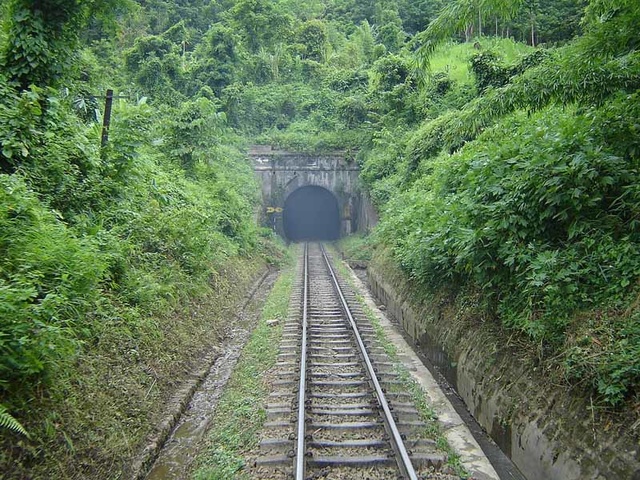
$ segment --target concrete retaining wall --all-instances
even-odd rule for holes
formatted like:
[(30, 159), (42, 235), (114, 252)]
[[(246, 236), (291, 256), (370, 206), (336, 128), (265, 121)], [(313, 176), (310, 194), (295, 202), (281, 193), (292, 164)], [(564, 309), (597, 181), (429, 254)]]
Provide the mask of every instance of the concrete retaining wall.
[(369, 280), (374, 295), (386, 305), (388, 313), (396, 318), (421, 351), (427, 355), (456, 389), (472, 414), (528, 479), (545, 480), (623, 479), (640, 480), (640, 428), (638, 422), (600, 416), (583, 392), (570, 392), (566, 384), (553, 385), (549, 380), (555, 376), (545, 371), (545, 365), (537, 365), (531, 355), (523, 352), (524, 345), (499, 328), (493, 321), (470, 317), (465, 314), (465, 306), (444, 298), (429, 302), (422, 299), (404, 275), (387, 258), (379, 257), (369, 266)]

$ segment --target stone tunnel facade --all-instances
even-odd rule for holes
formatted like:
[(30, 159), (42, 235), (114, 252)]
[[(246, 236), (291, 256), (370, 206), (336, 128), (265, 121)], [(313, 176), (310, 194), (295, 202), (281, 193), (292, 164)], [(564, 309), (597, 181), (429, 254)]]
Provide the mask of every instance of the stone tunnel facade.
[(319, 187), (325, 189), (335, 197), (338, 208), (340, 236), (348, 235), (357, 231), (366, 231), (377, 222), (377, 217), (368, 199), (359, 188), (359, 169), (356, 162), (346, 159), (344, 153), (338, 152), (319, 154), (307, 154), (273, 150), (269, 147), (253, 147), (250, 151), (250, 157), (253, 163), (255, 173), (261, 185), (263, 206), (260, 216), (260, 223), (272, 229), (283, 238), (287, 238), (284, 219), (286, 212), (287, 200), (294, 192), (298, 192), (305, 187)]

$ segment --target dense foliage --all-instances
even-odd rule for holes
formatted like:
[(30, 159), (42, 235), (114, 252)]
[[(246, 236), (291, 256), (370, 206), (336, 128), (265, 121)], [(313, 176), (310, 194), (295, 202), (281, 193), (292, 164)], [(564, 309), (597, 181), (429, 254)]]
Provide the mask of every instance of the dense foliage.
[[(73, 452), (75, 436), (66, 430), (55, 409), (74, 388), (71, 378), (83, 353), (101, 348), (124, 358), (162, 329), (152, 315), (181, 305), (213, 288), (229, 258), (256, 254), (263, 243), (251, 215), (257, 198), (251, 170), (240, 151), (250, 141), (300, 150), (343, 149), (361, 164), (361, 180), (383, 217), (373, 243), (391, 249), (395, 259), (428, 295), (444, 290), (452, 295), (481, 290), (484, 311), (500, 325), (522, 334), (541, 355), (563, 366), (567, 380), (598, 393), (596, 400), (618, 406), (638, 396), (640, 345), (638, 309), (638, 184), (640, 67), (638, 61), (640, 6), (636, 0), (456, 1), (321, 0), (141, 0), (41, 1), (11, 0), (0, 4), (0, 429), (11, 447), (0, 463), (38, 464), (47, 450)], [(101, 148), (101, 124), (106, 88), (117, 91), (108, 143)], [(111, 326), (117, 332), (111, 345), (101, 341)], [(25, 443), (23, 423), (32, 437)]]
[[(243, 0), (235, 2), (187, 2), (180, 4), (158, 1), (123, 19), (125, 30), (141, 32), (124, 47), (124, 67), (142, 94), (169, 102), (181, 101), (208, 87), (220, 101), (230, 125), (245, 136), (257, 141), (304, 149), (359, 147), (370, 138), (370, 125), (377, 123), (379, 110), (386, 114), (390, 109), (413, 122), (425, 117), (420, 106), (428, 99), (426, 94), (418, 95), (415, 78), (408, 78), (410, 65), (414, 63), (411, 35), (425, 28), (437, 14), (443, 3), (439, 0), (389, 2), (384, 0), (357, 2), (343, 0), (327, 2), (314, 1), (294, 2), (287, 0)], [(562, 42), (572, 37), (579, 29), (578, 7), (572, 2), (556, 0), (540, 10), (535, 20), (537, 40), (549, 42)], [(511, 37), (524, 16), (531, 21), (530, 11), (524, 6), (514, 17), (475, 16), (483, 21), (500, 21), (499, 37)], [(390, 61), (403, 67), (405, 73), (379, 81), (380, 71), (387, 75)], [(147, 29), (141, 28), (140, 23), (151, 10), (158, 14)], [(404, 101), (405, 97), (414, 98), (416, 104), (405, 113), (411, 101)]]
[[(141, 101), (137, 106), (122, 101), (115, 110), (109, 145), (100, 153), (99, 129), (74, 116), (70, 103), (55, 95), (59, 92), (33, 87), (26, 91), (7, 95), (2, 114), (6, 124), (18, 126), (3, 143), (3, 154), (11, 172), (2, 174), (2, 289), (3, 331), (2, 384), (8, 393), (30, 376), (48, 373), (51, 361), (69, 356), (79, 336), (91, 335), (91, 322), (87, 322), (103, 289), (114, 293), (130, 305), (151, 306), (180, 293), (187, 278), (195, 286), (206, 282), (212, 266), (239, 251), (249, 251), (256, 242), (251, 223), (253, 191), (250, 167), (228, 153), (214, 151), (222, 127), (216, 127), (218, 115), (213, 102), (203, 97), (182, 105), (179, 110), (161, 113), (175, 120), (154, 126), (154, 110)], [(166, 139), (158, 148), (148, 147), (154, 137)], [(34, 132), (32, 121), (45, 128)], [(11, 84), (4, 84), (11, 93)]]
[[(79, 386), (100, 380), (89, 376), (78, 382), (86, 355), (104, 356), (104, 368), (141, 347), (125, 347), (132, 343), (160, 343), (167, 328), (153, 317), (184, 306), (216, 288), (216, 278), (232, 257), (257, 255), (260, 241), (253, 217), (257, 192), (252, 170), (237, 147), (237, 138), (230, 130), (218, 99), (207, 88), (171, 101), (137, 95), (122, 71), (111, 68), (119, 63), (116, 45), (106, 38), (117, 29), (118, 13), (136, 7), (120, 1), (72, 2), (29, 2), (17, 0), (2, 5), (3, 34), (0, 38), (0, 234), (0, 431), (3, 449), (0, 458), (1, 469), (19, 475), (56, 452), (74, 453), (74, 442), (81, 439), (76, 419), (61, 416), (63, 411), (77, 413), (87, 399), (76, 398)], [(108, 143), (101, 148), (101, 121), (106, 87), (116, 88)], [(172, 52), (173, 42), (136, 42), (130, 49), (154, 48), (156, 52)], [(87, 47), (84, 36), (96, 38), (93, 49)], [(183, 72), (178, 60), (175, 76)]]
[[(640, 69), (637, 60), (637, 26), (640, 16), (637, 2), (590, 2), (584, 13), (584, 34), (560, 48), (530, 52), (515, 61), (501, 58), (501, 49), (480, 50), (470, 56), (469, 63), (477, 92), (456, 105), (444, 103), (417, 127), (372, 149), (365, 159), (363, 177), (384, 213), (378, 240), (391, 248), (397, 261), (428, 292), (448, 291), (454, 294), (481, 290), (484, 310), (507, 327), (525, 333), (542, 358), (553, 358), (564, 366), (566, 379), (591, 386), (602, 401), (615, 406), (637, 396), (640, 379), (640, 319), (637, 307), (640, 238), (638, 234), (639, 108)], [(464, 15), (474, 14), (470, 1), (452, 2), (437, 21), (420, 34), (416, 65), (431, 63), (430, 74), (422, 79), (426, 88), (438, 95), (450, 88), (437, 65), (439, 43), (466, 24)], [(500, 1), (492, 4), (499, 11)]]

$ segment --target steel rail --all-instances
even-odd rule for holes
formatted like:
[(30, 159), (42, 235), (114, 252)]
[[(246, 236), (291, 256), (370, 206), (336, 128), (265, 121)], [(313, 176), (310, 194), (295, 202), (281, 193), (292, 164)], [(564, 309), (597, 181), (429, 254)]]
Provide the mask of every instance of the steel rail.
[(296, 460), (295, 467), (295, 480), (305, 480), (305, 411), (306, 387), (307, 353), (307, 328), (308, 286), (308, 245), (306, 242), (304, 247), (303, 290), (302, 334), (301, 347), (300, 373), (298, 399), (297, 434)]
[(334, 271), (330, 263), (324, 247), (321, 244), (321, 251), (333, 281), (334, 288), (339, 297), (340, 302), (352, 328), (358, 345), (367, 369), (368, 374), (373, 385), (380, 404), (383, 410), (383, 415), (384, 421), (391, 437), (392, 446), (397, 456), (398, 467), (403, 475), (410, 480), (418, 480), (418, 478), (402, 438), (401, 434), (398, 429), (381, 386), (375, 373), (374, 368), (368, 355), (363, 341), (361, 337), (356, 323), (352, 315)]

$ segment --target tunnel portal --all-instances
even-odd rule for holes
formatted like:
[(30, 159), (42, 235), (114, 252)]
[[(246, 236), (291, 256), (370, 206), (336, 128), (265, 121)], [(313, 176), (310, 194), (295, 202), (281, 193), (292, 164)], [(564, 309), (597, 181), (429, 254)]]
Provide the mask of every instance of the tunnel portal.
[(335, 240), (339, 238), (341, 221), (338, 202), (333, 193), (323, 187), (313, 186), (305, 186), (293, 191), (286, 199), (283, 212), (283, 224), (285, 236), (292, 241)]

